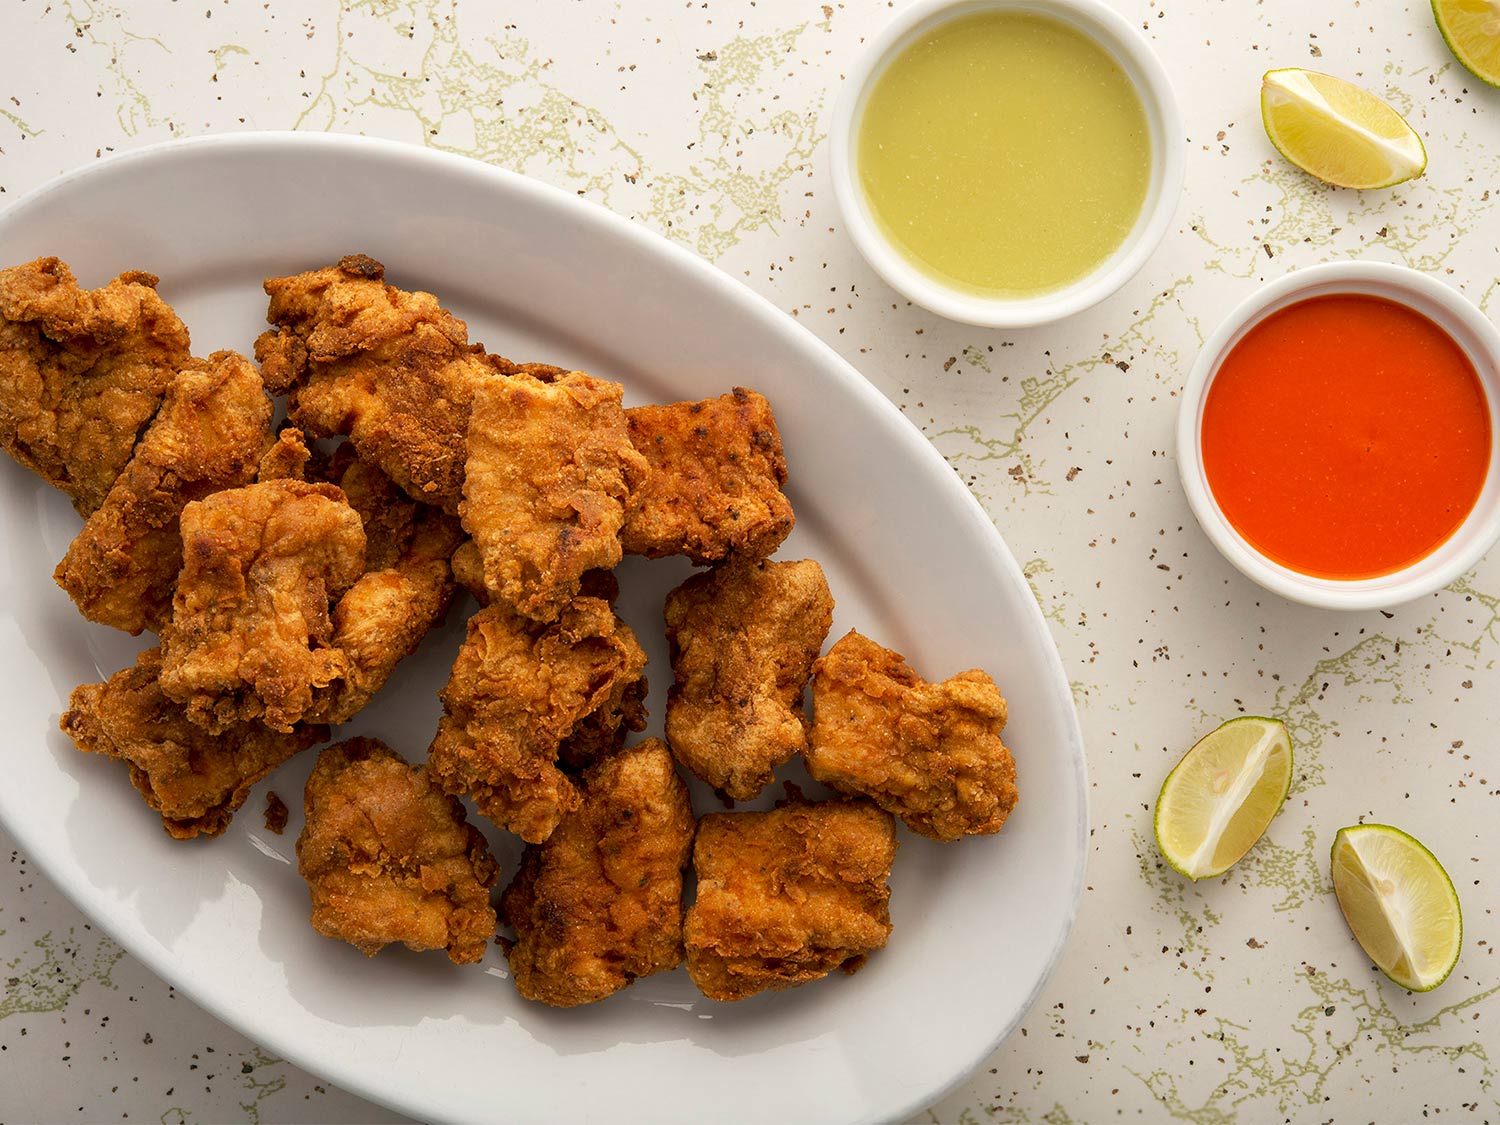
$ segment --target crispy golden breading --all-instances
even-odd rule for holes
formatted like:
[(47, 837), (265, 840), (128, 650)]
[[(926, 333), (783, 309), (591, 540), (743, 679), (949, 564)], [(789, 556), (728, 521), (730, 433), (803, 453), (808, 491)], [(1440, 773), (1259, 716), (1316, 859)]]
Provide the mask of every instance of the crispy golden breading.
[(689, 579), (666, 597), (665, 616), (675, 681), (668, 695), (665, 730), (675, 756), (694, 774), (736, 800), (752, 800), (772, 778), (775, 769), (806, 746), (806, 724), (802, 709), (803, 690), (832, 621), (833, 601), (820, 565), (812, 560), (789, 562), (736, 560)]
[(183, 559), (179, 522), (183, 506), (220, 490), (250, 483), (269, 438), (272, 404), (252, 363), (236, 353), (223, 350), (206, 361), (190, 359), (172, 382), (155, 418), (101, 506), (88, 519), (53, 575), (87, 619), (138, 634), (147, 627), (159, 631), (170, 618), (173, 594)]
[(386, 945), (399, 941), (414, 950), (445, 949), (454, 964), (480, 961), (496, 929), (496, 915), (488, 899), (499, 872), (482, 835), (467, 823), (461, 803), (434, 787), (422, 766), (413, 766), (376, 739), (356, 738), (325, 748), (308, 780), (304, 796), (305, 825), (296, 845), (300, 872), (311, 890), (313, 928), (325, 936), (346, 941), (371, 957)]
[(481, 607), (489, 605), (490, 597), (484, 582), (483, 562), (477, 546), (472, 539), (465, 539), (454, 552), (451, 561), (455, 581), (478, 602)]
[(645, 677), (616, 679), (609, 694), (597, 708), (582, 719), (559, 747), (559, 760), (567, 769), (580, 770), (621, 747), (627, 732), (639, 732), (645, 729), (647, 718), (644, 704), (649, 685)]
[(366, 571), (391, 569), (409, 549), (420, 528), (430, 524), (441, 524), (454, 541), (448, 551), (449, 557), (464, 537), (456, 519), (410, 498), (382, 471), (357, 453), (351, 441), (339, 445), (326, 465), (317, 466), (318, 480), (337, 485), (350, 505), (359, 514), (366, 533)]
[(140, 434), (153, 417), (170, 383), (190, 357), (188, 332), (171, 308), (156, 295), (156, 277), (139, 271), (126, 272), (100, 290), (81, 290), (65, 263), (50, 257), (0, 271), (0, 444), (13, 458), (68, 494), (85, 518), (98, 508), (130, 458)]
[(863, 965), (868, 954), (884, 946), (890, 933), (888, 878), (897, 845), (892, 818), (867, 801), (844, 799), (809, 804), (798, 794), (772, 811), (711, 814), (700, 821), (693, 858), (698, 881), (696, 899), (686, 916), (684, 931), (688, 972), (700, 990), (714, 1000), (738, 1000), (762, 991), (803, 984), (839, 968), (852, 973)]
[(262, 455), (257, 469), (256, 480), (261, 482), (272, 480), (308, 480), (309, 470), (316, 459), (314, 452), (310, 449), (302, 432), (295, 427), (284, 424)]
[(779, 432), (768, 401), (756, 392), (737, 387), (729, 394), (703, 401), (633, 407), (626, 412), (631, 440), (650, 465), (650, 475), (631, 497), (621, 535), (624, 551), (653, 558), (681, 553), (700, 563), (718, 562), (732, 555), (751, 558), (768, 558), (791, 531), (796, 518), (782, 489), (788, 479)]
[(456, 591), (449, 559), (462, 534), (455, 520), (436, 509), (429, 509), (431, 517), (420, 519), (404, 551), (384, 569), (367, 571), (343, 596), (333, 609), (333, 644), (348, 660), (347, 670), (329, 702), (325, 721), (339, 723), (353, 717), (381, 689), (398, 662), (415, 651), (428, 632), (444, 618)]
[(519, 872), (502, 897), (502, 915), (517, 933), (508, 955), (517, 988), (525, 998), (560, 1007), (570, 1007), (603, 999), (641, 977), (674, 968), (682, 959), (683, 870), (688, 860), (695, 824), (687, 788), (676, 774), (670, 753), (661, 741), (652, 739), (600, 761), (583, 775), (581, 807), (565, 816), (545, 843), (526, 846)]
[(446, 709), (429, 752), (429, 771), (447, 793), (470, 795), (485, 816), (531, 843), (544, 842), (563, 816), (579, 806), (575, 784), (556, 766), (561, 744), (589, 715), (609, 705), (619, 683), (640, 680), (647, 658), (633, 634), (604, 599), (583, 597), (570, 604), (556, 622), (545, 625), (526, 620), (497, 605), (480, 610), (469, 621), (467, 635), (441, 696)]
[(360, 519), (337, 486), (278, 480), (220, 492), (185, 507), (181, 521), (185, 560), (175, 595), (172, 622), (162, 631), (163, 653), (162, 688), (169, 696), (186, 704), (189, 718), (213, 732), (255, 717), (283, 732), (305, 717), (317, 718), (331, 691), (349, 672), (350, 658), (335, 644), (331, 605), (364, 573), (365, 535)]
[(923, 836), (945, 841), (998, 831), (1017, 803), (1014, 761), (999, 735), (1007, 720), (1007, 705), (991, 677), (979, 670), (964, 671), (940, 683), (923, 682), (898, 654), (851, 630), (815, 666), (813, 684), (814, 720), (805, 760), (811, 776), (845, 793), (867, 795)]
[(571, 371), (546, 382), (522, 373), (475, 387), (460, 515), (481, 554), (486, 589), (524, 616), (544, 621), (554, 619), (578, 592), (584, 571), (615, 566), (621, 558), (619, 535), (629, 494), (648, 471), (645, 460), (633, 449), (625, 427), (620, 385)]
[(291, 391), (289, 417), (313, 438), (347, 434), (362, 458), (383, 471), (412, 496), (456, 514), (460, 502), (470, 405), (475, 385), (497, 378), (515, 366), (485, 355), (481, 347), (468, 342), (467, 327), (427, 292), (407, 292), (384, 284), (384, 266), (365, 255), (350, 255), (331, 267), (264, 282), (271, 299), (266, 319), (274, 326), (256, 341), (255, 352), (267, 384), (276, 393)]
[[(581, 720), (559, 747), (559, 761), (569, 769), (579, 770), (622, 745), (627, 732), (640, 732), (646, 727), (645, 697), (648, 689), (647, 679), (617, 678), (606, 700)], [(455, 551), (451, 560), (454, 578), (482, 607), (490, 605), (490, 595), (484, 585), (482, 563), (473, 539), (467, 539)], [(613, 605), (619, 593), (618, 584), (610, 570), (591, 570), (582, 575), (581, 596), (602, 598)]]
[(328, 472), (362, 520), (366, 535), (365, 574), (349, 588), (333, 609), (333, 643), (348, 659), (347, 672), (330, 694), (325, 721), (340, 723), (352, 718), (382, 687), (399, 661), (414, 652), (428, 632), (444, 618), (456, 592), (450, 559), (464, 535), (455, 517), (410, 499), (382, 471), (358, 458), (349, 442), (336, 452)]
[(221, 835), (255, 783), (293, 755), (329, 737), (326, 726), (302, 725), (287, 733), (274, 732), (258, 722), (235, 725), (214, 736), (188, 720), (181, 705), (167, 698), (160, 689), (161, 650), (152, 648), (140, 654), (134, 667), (120, 671), (104, 682), (77, 687), (59, 724), (82, 751), (107, 755), (128, 764), (132, 782), (150, 807), (160, 813), (167, 834), (180, 839)]
[[(301, 720), (344, 723), (360, 711), (445, 614), (456, 591), (449, 559), (463, 535), (456, 518), (410, 499), (381, 472), (356, 458), (347, 443), (329, 463), (317, 467), (338, 482), (305, 483), (273, 476), (245, 497), (225, 492), (213, 497), (210, 511), (194, 509), (209, 534), (198, 542), (199, 558), (190, 561), (200, 597), (167, 632), (168, 648), (186, 667), (169, 689), (193, 705), (194, 719), (211, 728), (234, 714), (258, 715), (275, 724)], [(306, 468), (306, 449), (295, 430), (288, 430), (261, 462), (261, 472)], [(310, 572), (300, 576), (290, 555), (301, 549)], [(356, 559), (363, 559), (363, 571), (345, 588)], [(201, 587), (210, 577), (220, 585), (206, 597)], [(206, 644), (212, 651), (189, 656), (185, 650)], [(315, 537), (328, 531), (327, 540), (299, 538), (305, 531)], [(324, 599), (336, 599), (330, 608), (315, 592), (320, 582)], [(355, 524), (364, 529), (363, 538), (352, 534)], [(273, 648), (279, 659), (266, 664)]]
[[(483, 607), (490, 604), (490, 594), (484, 583), (483, 564), (478, 548), (472, 539), (465, 539), (454, 552), (451, 561), (455, 581)], [(614, 604), (619, 594), (618, 582), (610, 570), (596, 569), (585, 572), (581, 579), (580, 596), (602, 598)]]

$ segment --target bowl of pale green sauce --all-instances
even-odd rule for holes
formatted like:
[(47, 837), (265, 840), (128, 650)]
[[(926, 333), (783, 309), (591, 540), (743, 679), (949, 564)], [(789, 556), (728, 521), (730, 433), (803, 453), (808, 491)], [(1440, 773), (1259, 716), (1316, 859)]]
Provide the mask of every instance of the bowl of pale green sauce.
[(1100, 0), (928, 0), (904, 11), (870, 44), (839, 96), (831, 138), (836, 196), (855, 242), (877, 273), (913, 301), (952, 319), (991, 327), (1022, 326), (1060, 319), (1103, 300), (1136, 273), (1166, 232), (1181, 189), (1184, 144), (1171, 84), (1143, 36)]

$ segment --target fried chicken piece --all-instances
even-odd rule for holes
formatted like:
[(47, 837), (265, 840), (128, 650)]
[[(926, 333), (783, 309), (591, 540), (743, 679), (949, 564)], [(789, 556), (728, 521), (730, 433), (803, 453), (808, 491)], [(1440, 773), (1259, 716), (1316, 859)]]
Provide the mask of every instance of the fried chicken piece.
[(561, 744), (590, 715), (609, 706), (619, 684), (640, 680), (647, 659), (634, 635), (604, 599), (581, 597), (569, 605), (557, 621), (542, 626), (494, 604), (471, 617), (466, 636), (441, 697), (446, 709), (429, 752), (428, 770), (447, 793), (471, 796), (482, 813), (532, 844), (546, 840), (563, 816), (579, 807), (576, 785), (556, 766)]
[(456, 591), (450, 559), (464, 536), (456, 519), (440, 510), (412, 501), (379, 469), (344, 453), (347, 443), (334, 458), (335, 479), (362, 520), (366, 536), (366, 571), (342, 597), (332, 611), (333, 645), (349, 662), (340, 683), (333, 685), (325, 720), (339, 724), (353, 717), (383, 686), (399, 661), (414, 652), (428, 632), (444, 618)]
[(693, 857), (698, 880), (696, 900), (686, 915), (684, 931), (688, 972), (702, 993), (715, 1000), (739, 1000), (765, 990), (796, 986), (839, 969), (851, 974), (864, 964), (868, 954), (884, 946), (890, 933), (888, 877), (897, 847), (892, 817), (867, 801), (845, 799), (811, 803), (789, 786), (793, 796), (771, 811), (710, 814), (700, 821)]
[[(646, 725), (645, 697), (648, 687), (646, 678), (616, 680), (608, 698), (590, 714), (584, 717), (559, 747), (559, 761), (568, 769), (581, 770), (599, 758), (621, 747), (626, 733), (643, 731)], [(451, 559), (454, 578), (482, 607), (490, 604), (489, 592), (484, 586), (482, 564), (476, 544), (471, 539), (463, 541)], [(618, 597), (618, 584), (610, 570), (591, 570), (582, 575), (581, 596), (602, 598), (612, 605)]]
[(295, 427), (285, 424), (276, 435), (274, 441), (264, 450), (257, 468), (256, 481), (261, 482), (273, 480), (307, 480), (310, 468), (316, 460), (313, 450), (306, 443), (305, 435)]
[[(359, 712), (446, 613), (456, 589), (449, 560), (463, 533), (454, 517), (410, 499), (379, 470), (358, 460), (346, 442), (330, 463), (314, 467), (337, 482), (306, 483), (273, 475), (285, 469), (306, 472), (309, 454), (297, 431), (288, 429), (262, 459), (259, 472), (273, 477), (254, 486), (249, 498), (214, 500), (218, 513), (204, 513), (208, 536), (199, 546), (211, 554), (197, 559), (196, 582), (219, 582), (191, 611), (204, 619), (171, 632), (169, 649), (210, 646), (170, 689), (195, 705), (194, 717), (212, 729), (227, 714), (255, 714), (282, 725), (296, 718), (341, 724)], [(264, 643), (244, 637), (243, 652), (236, 652), (235, 620), (284, 646), (272, 662)], [(323, 595), (322, 601), (288, 556), (300, 551)], [(281, 514), (282, 505), (301, 505), (299, 514)], [(362, 572), (350, 583), (350, 570), (363, 558)]]
[(414, 950), (445, 949), (454, 964), (479, 962), (496, 930), (496, 914), (489, 901), (489, 889), (497, 880), (498, 868), (482, 835), (468, 823), (461, 803), (434, 787), (423, 766), (415, 766), (374, 738), (353, 738), (322, 750), (304, 793), (305, 825), (296, 845), (300, 871), (312, 894), (311, 924), (322, 935), (348, 942), (370, 957), (388, 944), (399, 942)]
[(814, 719), (805, 760), (812, 777), (845, 793), (867, 795), (919, 834), (942, 841), (999, 831), (1016, 804), (1015, 764), (1000, 736), (1008, 718), (1007, 705), (991, 677), (979, 670), (964, 671), (939, 684), (923, 681), (898, 654), (851, 630), (814, 666)]
[(565, 816), (545, 843), (526, 846), (517, 875), (503, 896), (501, 914), (518, 935), (508, 955), (517, 988), (525, 998), (563, 1008), (601, 1000), (641, 977), (674, 968), (682, 959), (683, 874), (696, 828), (689, 796), (664, 743), (651, 739), (598, 762), (582, 777), (582, 806)]
[(455, 591), (448, 560), (454, 538), (441, 524), (426, 526), (394, 567), (364, 574), (338, 602), (333, 611), (333, 647), (344, 656), (348, 664), (322, 715), (330, 722), (343, 723), (359, 712), (386, 683), (398, 663), (416, 650), (429, 631), (443, 620)]
[(220, 492), (186, 506), (181, 519), (184, 555), (170, 624), (163, 630), (162, 688), (170, 697), (186, 704), (189, 718), (212, 732), (257, 717), (274, 729), (285, 731), (304, 718), (316, 718), (350, 670), (350, 657), (334, 643), (335, 626), (329, 607), (364, 574), (365, 535), (360, 518), (336, 486), (277, 480)]
[(288, 733), (277, 733), (256, 722), (233, 725), (214, 736), (188, 720), (181, 705), (167, 698), (160, 688), (161, 650), (151, 649), (141, 653), (133, 667), (118, 672), (103, 683), (81, 685), (72, 692), (69, 709), (61, 715), (60, 726), (82, 752), (103, 754), (127, 763), (134, 786), (152, 809), (160, 813), (166, 833), (179, 839), (222, 834), (257, 782), (286, 760), (328, 737), (327, 727), (302, 724)]
[(141, 432), (152, 419), (170, 383), (190, 358), (189, 333), (168, 305), (155, 293), (156, 277), (138, 270), (124, 273), (102, 289), (83, 291), (66, 265), (52, 256), (0, 271), (0, 446), (15, 459), (69, 495), (80, 515), (87, 517), (101, 505), (130, 458)]
[(156, 416), (102, 505), (90, 516), (53, 575), (87, 619), (137, 634), (147, 628), (159, 631), (170, 618), (173, 595), (183, 560), (179, 518), (186, 503), (251, 482), (269, 435), (273, 406), (252, 363), (233, 351), (221, 351), (206, 361), (190, 359), (173, 381)]
[(347, 433), (362, 458), (383, 471), (411, 496), (457, 514), (461, 493), (470, 405), (475, 386), (497, 379), (515, 366), (468, 342), (466, 324), (443, 308), (431, 293), (402, 291), (384, 283), (384, 266), (363, 254), (343, 257), (335, 266), (264, 282), (270, 301), (267, 318), (274, 327), (259, 338), (254, 348), (268, 386), (276, 393), (291, 392), (289, 417), (313, 438)]
[(735, 560), (691, 578), (667, 595), (665, 617), (675, 681), (666, 701), (666, 735), (676, 757), (694, 774), (736, 800), (752, 800), (772, 778), (775, 769), (806, 746), (806, 722), (801, 708), (804, 688), (832, 621), (833, 600), (821, 568), (813, 559), (791, 562)]
[(542, 621), (553, 620), (579, 592), (583, 573), (593, 568), (613, 568), (621, 558), (620, 534), (627, 497), (648, 471), (644, 458), (632, 446), (625, 427), (621, 385), (570, 371), (547, 383), (523, 373), (475, 386), (460, 514), (480, 553), (487, 590), (523, 615)]
[(772, 555), (796, 522), (790, 503), (782, 491), (788, 477), (780, 436), (768, 401), (756, 392), (737, 387), (729, 394), (703, 401), (633, 407), (625, 412), (631, 440), (650, 464), (650, 475), (631, 497), (621, 535), (624, 551), (652, 558), (681, 554), (700, 564), (722, 561), (731, 555), (760, 559)]

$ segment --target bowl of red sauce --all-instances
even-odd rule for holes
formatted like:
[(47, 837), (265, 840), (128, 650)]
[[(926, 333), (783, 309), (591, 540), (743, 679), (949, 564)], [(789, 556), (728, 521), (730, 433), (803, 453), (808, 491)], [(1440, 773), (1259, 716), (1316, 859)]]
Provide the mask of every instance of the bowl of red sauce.
[(1500, 331), (1475, 307), (1449, 286), (1416, 271), (1384, 263), (1346, 262), (1308, 268), (1269, 283), (1232, 313), (1207, 341), (1187, 381), (1177, 423), (1178, 462), (1189, 503), (1207, 535), (1231, 563), (1262, 586), (1297, 602), (1338, 609), (1388, 608), (1439, 590), (1473, 567), (1500, 536)]

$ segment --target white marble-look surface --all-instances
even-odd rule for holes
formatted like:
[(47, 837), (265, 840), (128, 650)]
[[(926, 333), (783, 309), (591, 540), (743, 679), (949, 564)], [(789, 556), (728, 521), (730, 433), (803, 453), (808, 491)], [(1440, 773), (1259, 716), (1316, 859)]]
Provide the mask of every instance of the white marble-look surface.
[[(1122, 293), (1062, 326), (1004, 333), (952, 325), (907, 304), (875, 277), (844, 236), (829, 188), (825, 135), (834, 91), (851, 57), (898, 5), (881, 2), (462, 0), (0, 0), (0, 204), (107, 153), (175, 137), (244, 129), (334, 130), (384, 136), (467, 154), (574, 190), (684, 244), (766, 296), (847, 357), (926, 433), (980, 497), (1029, 574), (1075, 687), (1092, 773), (1093, 848), (1079, 921), (1060, 968), (1017, 1034), (930, 1115), (934, 1121), (1071, 1122), (1175, 1117), (1191, 1122), (1497, 1120), (1495, 867), (1500, 764), (1490, 738), (1500, 717), (1500, 558), (1403, 610), (1337, 615), (1283, 603), (1244, 580), (1208, 546), (1180, 494), (1171, 440), (1177, 393), (1205, 333), (1260, 281), (1315, 262), (1360, 257), (1402, 262), (1440, 277), (1495, 313), (1500, 232), (1500, 92), (1480, 86), (1447, 53), (1425, 2), (1393, 0), (1116, 0), (1148, 33), (1176, 82), (1190, 144), (1186, 194), (1162, 249)], [(150, 975), (78, 913), (10, 848), (0, 895), (0, 1120), (370, 1121), (391, 1115), (261, 1051)], [(1264, 842), (1223, 880), (1192, 886), (1159, 863), (1149, 817), (1162, 776), (1199, 734), (1238, 712), (1281, 714), (1299, 752), (1292, 796)], [(1422, 838), (1447, 865), (1465, 905), (1465, 948), (1454, 976), (1433, 994), (1412, 996), (1375, 973), (1350, 937), (1331, 895), (1326, 858), (1336, 829), (1360, 819), (1395, 822)], [(1424, 135), (1432, 160), (1425, 178), (1386, 192), (1329, 190), (1284, 164), (1264, 140), (1256, 99), (1263, 70), (1299, 64), (1354, 79), (1390, 98)], [(27, 753), (26, 732), (10, 731), (9, 753)]]

